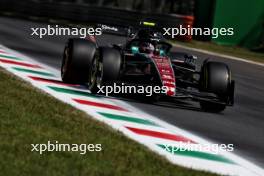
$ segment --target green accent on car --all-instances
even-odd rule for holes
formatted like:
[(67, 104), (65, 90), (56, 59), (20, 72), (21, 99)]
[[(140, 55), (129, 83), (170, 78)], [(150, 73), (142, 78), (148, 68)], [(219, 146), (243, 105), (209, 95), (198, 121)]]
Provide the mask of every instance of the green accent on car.
[(133, 54), (139, 53), (139, 48), (135, 46), (133, 46), (132, 45), (131, 50)]
[(165, 56), (165, 51), (164, 50), (160, 50), (159, 54), (160, 52), (160, 56)]

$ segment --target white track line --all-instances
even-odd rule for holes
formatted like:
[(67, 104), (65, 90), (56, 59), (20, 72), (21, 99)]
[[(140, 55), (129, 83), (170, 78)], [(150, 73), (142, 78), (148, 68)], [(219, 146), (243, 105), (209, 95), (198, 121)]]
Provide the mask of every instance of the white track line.
[(201, 53), (210, 55), (219, 57), (224, 58), (230, 59), (234, 60), (248, 63), (264, 67), (264, 63), (257, 62), (249, 60), (242, 58), (237, 57), (224, 54), (222, 54), (206, 50), (200, 49), (184, 46), (178, 44), (174, 44), (173, 42), (173, 46), (180, 48), (189, 50), (199, 52)]

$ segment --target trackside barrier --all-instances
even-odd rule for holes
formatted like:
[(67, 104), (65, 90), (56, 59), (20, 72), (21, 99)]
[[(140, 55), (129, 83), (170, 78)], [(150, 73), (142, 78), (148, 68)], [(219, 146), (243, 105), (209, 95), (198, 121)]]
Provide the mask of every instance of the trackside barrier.
[[(176, 27), (180, 25), (187, 26), (188, 24), (192, 26), (193, 22), (193, 16), (182, 15), (172, 14), (158, 14), (133, 11), (93, 6), (87, 4), (81, 3), (75, 2), (77, 3), (55, 2), (49, 1), (25, 0), (21, 1), (13, 0), (0, 0), (0, 12), (10, 12), (18, 16), (23, 18), (27, 18), (31, 16), (44, 18), (51, 19), (62, 19), (71, 21), (79, 23), (99, 23), (111, 25), (116, 25), (122, 27), (133, 26), (137, 26), (142, 19), (148, 19), (155, 22), (162, 27)], [(179, 39), (184, 40), (191, 40), (191, 36), (184, 36)]]

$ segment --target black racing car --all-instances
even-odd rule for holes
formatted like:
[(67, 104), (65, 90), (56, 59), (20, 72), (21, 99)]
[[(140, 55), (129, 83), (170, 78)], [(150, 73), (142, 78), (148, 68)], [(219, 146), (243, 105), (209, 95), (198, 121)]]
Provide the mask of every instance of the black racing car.
[(162, 96), (181, 99), (190, 99), (199, 101), (202, 109), (206, 111), (217, 112), (223, 111), (225, 107), (233, 105), (234, 101), (234, 82), (231, 78), (231, 72), (229, 68), (225, 63), (207, 60), (204, 61), (199, 71), (197, 71), (196, 61), (198, 57), (184, 53), (171, 53), (172, 45), (164, 40), (160, 33), (146, 28), (137, 30), (135, 34), (127, 36), (127, 42), (123, 45), (113, 45), (110, 47), (102, 47), (98, 46), (94, 36), (84, 39), (69, 39), (64, 50), (61, 72), (63, 82), (70, 83), (85, 84), (92, 93), (96, 94), (100, 86), (113, 84), (113, 82), (130, 84), (131, 85), (157, 85), (166, 87), (166, 92), (162, 94), (153, 96), (158, 97)]

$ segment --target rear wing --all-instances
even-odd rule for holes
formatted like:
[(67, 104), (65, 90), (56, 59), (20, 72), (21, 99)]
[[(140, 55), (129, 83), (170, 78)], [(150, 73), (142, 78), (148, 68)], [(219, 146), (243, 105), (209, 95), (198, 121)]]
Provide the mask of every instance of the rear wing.
[(139, 22), (138, 25), (132, 26), (124, 26), (118, 25), (100, 24), (96, 24), (98, 25), (96, 26), (101, 28), (103, 33), (107, 33), (112, 34), (124, 36), (129, 36), (136, 33), (138, 30), (143, 29), (156, 30), (160, 30), (162, 29), (158, 27), (157, 23), (150, 21), (143, 20)]
[(97, 27), (100, 27), (102, 29), (102, 33), (106, 33), (118, 35), (125, 36), (127, 36), (129, 32), (129, 27), (117, 26), (110, 25), (106, 24), (97, 24)]

